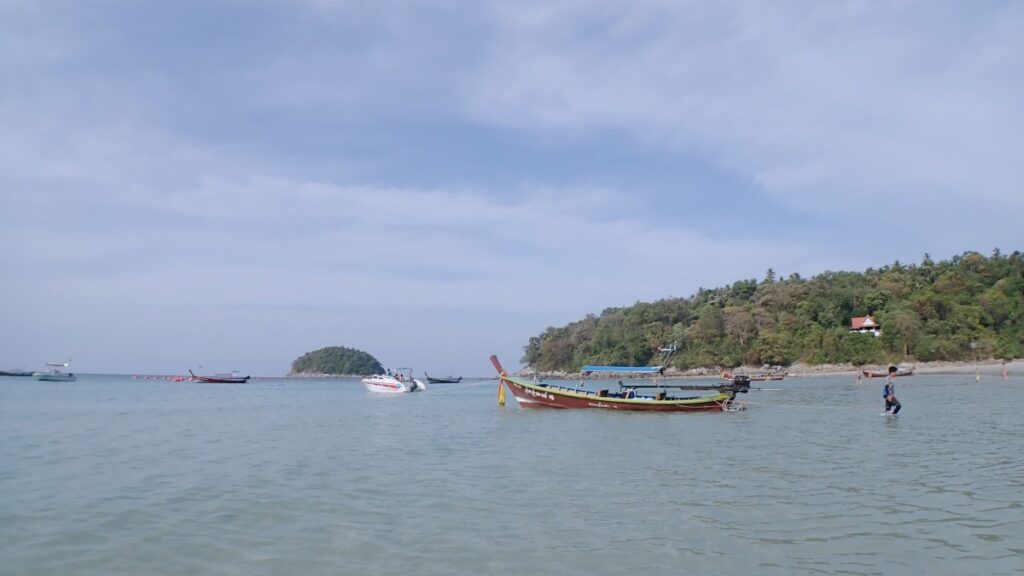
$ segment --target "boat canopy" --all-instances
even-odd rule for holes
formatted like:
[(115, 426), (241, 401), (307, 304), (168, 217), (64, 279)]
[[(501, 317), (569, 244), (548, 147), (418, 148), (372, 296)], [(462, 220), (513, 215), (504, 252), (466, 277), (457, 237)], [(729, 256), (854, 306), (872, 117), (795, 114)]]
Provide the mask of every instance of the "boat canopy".
[(581, 372), (586, 373), (660, 373), (664, 368), (660, 366), (646, 367), (614, 366), (586, 365), (582, 367)]

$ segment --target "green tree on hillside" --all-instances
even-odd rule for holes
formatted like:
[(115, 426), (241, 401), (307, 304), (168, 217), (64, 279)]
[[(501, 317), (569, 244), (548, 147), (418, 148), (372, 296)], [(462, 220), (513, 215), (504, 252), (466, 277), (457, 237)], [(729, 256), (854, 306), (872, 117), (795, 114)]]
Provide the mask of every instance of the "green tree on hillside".
[[(1024, 357), (1024, 257), (1019, 250), (1007, 255), (995, 249), (990, 257), (971, 251), (937, 263), (926, 253), (920, 265), (899, 263), (858, 273), (826, 271), (806, 280), (794, 273), (784, 279), (769, 268), (764, 281), (741, 280), (723, 288), (701, 288), (690, 298), (674, 298), (610, 309), (562, 327), (551, 327), (529, 340), (522, 360), (537, 370), (577, 371), (584, 364), (647, 365), (655, 361), (657, 348), (668, 341), (679, 344), (672, 365), (678, 368), (794, 363), (884, 363), (904, 361), (959, 360)], [(882, 326), (882, 337), (848, 332), (852, 316), (872, 315)]]

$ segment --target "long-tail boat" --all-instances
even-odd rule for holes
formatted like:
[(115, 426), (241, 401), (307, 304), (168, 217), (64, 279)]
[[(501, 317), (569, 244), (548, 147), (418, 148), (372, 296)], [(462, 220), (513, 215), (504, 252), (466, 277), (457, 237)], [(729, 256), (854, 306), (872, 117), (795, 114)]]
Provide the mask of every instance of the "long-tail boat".
[[(489, 359), (499, 374), (499, 403), (504, 403), (503, 384), (523, 408), (589, 408), (637, 411), (677, 411), (682, 412), (705, 411), (733, 411), (740, 408), (736, 400), (736, 394), (747, 393), (751, 388), (747, 377), (738, 377), (732, 382), (713, 385), (671, 385), (657, 382), (650, 384), (620, 384), (620, 390), (614, 393), (606, 389), (594, 391), (571, 387), (535, 382), (523, 378), (508, 376), (496, 356), (492, 355)], [(659, 374), (663, 372), (661, 367), (585, 366), (583, 372), (588, 373)], [(678, 397), (668, 395), (668, 389), (714, 391), (711, 395)], [(654, 388), (653, 396), (648, 392)]]
[(194, 374), (190, 368), (189, 372), (193, 380), (203, 383), (228, 383), (237, 384), (246, 383), (250, 378), (250, 376), (236, 376), (235, 373), (229, 374), (216, 374), (212, 376), (202, 376)]
[(787, 372), (768, 372), (744, 375), (738, 374), (725, 370), (721, 370), (720, 372), (722, 379), (731, 380), (738, 376), (746, 376), (751, 381), (783, 381), (788, 374)]
[[(861, 370), (863, 376), (869, 378), (885, 378), (889, 376), (889, 372), (875, 372), (867, 370)], [(900, 369), (892, 372), (892, 376), (895, 377), (909, 376), (913, 375), (913, 369)]]
[(449, 376), (447, 377), (430, 377), (425, 371), (424, 373), (428, 383), (434, 384), (453, 383), (460, 383), (462, 379), (462, 376), (456, 377)]

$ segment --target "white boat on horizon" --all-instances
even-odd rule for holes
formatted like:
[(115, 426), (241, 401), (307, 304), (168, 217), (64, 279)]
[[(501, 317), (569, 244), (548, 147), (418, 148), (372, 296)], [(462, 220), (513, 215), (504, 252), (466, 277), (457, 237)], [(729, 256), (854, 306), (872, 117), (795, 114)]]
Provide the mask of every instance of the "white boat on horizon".
[(426, 390), (426, 386), (423, 382), (412, 377), (412, 369), (406, 368), (401, 368), (393, 373), (390, 371), (386, 374), (377, 374), (362, 379), (361, 381), (366, 388), (372, 392), (393, 394), (402, 393), (407, 393)]
[(70, 372), (64, 372), (59, 368), (66, 368), (70, 365), (70, 360), (62, 363), (58, 363), (48, 362), (46, 366), (50, 367), (45, 371), (34, 372), (33, 377), (40, 381), (65, 382), (77, 381), (77, 376)]

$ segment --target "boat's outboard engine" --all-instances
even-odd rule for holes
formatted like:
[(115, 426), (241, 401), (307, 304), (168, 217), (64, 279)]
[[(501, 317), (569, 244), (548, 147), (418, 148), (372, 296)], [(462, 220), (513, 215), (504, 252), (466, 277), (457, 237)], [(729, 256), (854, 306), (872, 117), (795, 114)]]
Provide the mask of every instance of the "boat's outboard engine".
[(731, 390), (735, 393), (748, 393), (750, 389), (750, 378), (745, 375), (737, 375), (732, 378)]

